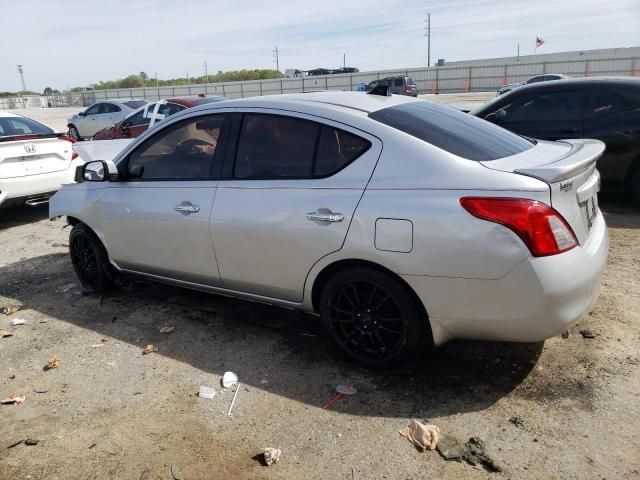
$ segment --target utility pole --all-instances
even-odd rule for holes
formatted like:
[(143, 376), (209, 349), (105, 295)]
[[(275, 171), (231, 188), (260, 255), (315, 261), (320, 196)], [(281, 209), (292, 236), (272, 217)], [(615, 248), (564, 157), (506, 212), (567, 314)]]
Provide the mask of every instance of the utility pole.
[(22, 65), (17, 65), (17, 68), (20, 75), (22, 87), (22, 91), (25, 92), (27, 91), (23, 75), (23, 70)]
[(430, 56), (430, 44), (431, 34), (430, 17), (430, 13), (427, 13), (427, 17), (425, 21), (426, 22), (425, 31), (426, 29), (425, 36), (427, 37), (428, 45), (428, 58), (427, 67), (431, 67)]
[(157, 72), (155, 72), (156, 88), (160, 87), (159, 86), (158, 80), (158, 76)]
[(347, 53), (343, 54), (343, 68), (346, 68), (346, 54)]
[(276, 64), (276, 69), (279, 73), (279, 59), (278, 46), (276, 45), (274, 50), (273, 52)]
[(517, 47), (517, 61), (519, 61), (519, 53), (520, 49), (520, 45), (518, 42)]
[(209, 81), (208, 68), (206, 60), (205, 59), (204, 65), (204, 69), (206, 78), (206, 82), (208, 85)]

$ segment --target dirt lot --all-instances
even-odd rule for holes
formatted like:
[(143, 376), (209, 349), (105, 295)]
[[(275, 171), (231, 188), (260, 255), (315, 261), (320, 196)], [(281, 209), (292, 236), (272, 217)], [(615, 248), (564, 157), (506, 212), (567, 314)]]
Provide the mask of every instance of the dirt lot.
[[(82, 295), (70, 263), (66, 246), (69, 231), (63, 221), (49, 222), (46, 207), (0, 210), (0, 305), (23, 303), (21, 311), (8, 316), (0, 314), (0, 328), (14, 334), (0, 340), (0, 398), (16, 392), (27, 396), (22, 406), (0, 405), (0, 479), (172, 479), (171, 466), (184, 479), (301, 479), (531, 478), (535, 479), (640, 478), (640, 212), (615, 199), (604, 199), (602, 206), (610, 227), (611, 249), (600, 298), (593, 311), (563, 338), (558, 337), (539, 344), (452, 342), (441, 349), (434, 358), (421, 360), (400, 371), (380, 373), (363, 370), (344, 360), (322, 333), (316, 319), (286, 310), (142, 282), (103, 297)], [(494, 474), (465, 463), (447, 462), (436, 452), (420, 453), (397, 433), (413, 418), (437, 424), (442, 431), (464, 441), (475, 435), (483, 439), (494, 458), (505, 470)], [(235, 389), (221, 392), (220, 379), (228, 369), (238, 374), (241, 384), (231, 417), (226, 415)], [(341, 399), (329, 410), (321, 409), (339, 383), (354, 383), (358, 395)], [(283, 450), (281, 462), (269, 468), (253, 459), (266, 446)], [(218, 394), (210, 401), (196, 396), (200, 385), (214, 386)], [(52, 357), (60, 359), (60, 367), (47, 371), (43, 368)], [(160, 351), (143, 356), (141, 352), (147, 344), (157, 345)], [(37, 445), (12, 444), (28, 438), (38, 440)], [(14, 318), (24, 319), (27, 325), (11, 327)], [(596, 338), (583, 338), (579, 331), (589, 329)], [(161, 327), (174, 326), (174, 333), (161, 334)], [(520, 416), (519, 426), (509, 420)]]

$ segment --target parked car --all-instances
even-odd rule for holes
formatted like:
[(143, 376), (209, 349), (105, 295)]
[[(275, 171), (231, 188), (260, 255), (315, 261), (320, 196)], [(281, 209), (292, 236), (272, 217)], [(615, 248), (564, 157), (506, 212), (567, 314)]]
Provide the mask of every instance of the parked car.
[(596, 299), (608, 248), (608, 231), (597, 203), (598, 174), (594, 167), (605, 146), (598, 140), (532, 141), (452, 108), (402, 96), (381, 96), (351, 92), (322, 92), (291, 95), (255, 97), (208, 104), (178, 113), (136, 139), (112, 160), (87, 162), (77, 175), (84, 182), (62, 189), (50, 202), (50, 218), (66, 216), (72, 226), (69, 244), (72, 264), (85, 291), (102, 293), (119, 272), (177, 285), (317, 313), (339, 348), (357, 362), (376, 369), (398, 364), (428, 347), (456, 338), (535, 342), (557, 335), (578, 321)]
[(328, 75), (332, 73), (333, 72), (329, 69), (323, 68), (318, 68), (307, 71), (307, 75), (312, 76), (324, 75)]
[(143, 132), (149, 128), (153, 128), (154, 124), (176, 113), (188, 108), (208, 103), (226, 100), (226, 98), (217, 96), (207, 97), (203, 94), (200, 95), (177, 97), (150, 103), (132, 112), (122, 120), (106, 128), (99, 131), (93, 136), (93, 140), (106, 140), (120, 138), (136, 138)]
[(59, 189), (61, 184), (73, 182), (75, 170), (82, 162), (72, 150), (74, 140), (30, 118), (0, 110), (0, 208), (18, 204), (38, 205), (47, 202), (50, 196)]
[(115, 100), (101, 101), (93, 104), (84, 111), (74, 115), (67, 120), (68, 133), (69, 137), (75, 140), (81, 140), (87, 138), (91, 138), (95, 133), (120, 121), (133, 111), (149, 103), (147, 100), (125, 99)]
[(418, 95), (416, 84), (412, 77), (406, 76), (393, 76), (370, 82), (365, 88), (365, 91), (369, 92), (381, 85), (387, 85), (390, 94), (405, 95), (415, 97)]
[(640, 205), (640, 79), (629, 77), (610, 78), (602, 77), (592, 77), (541, 83), (521, 87), (472, 110), (471, 114), (490, 121), (516, 133), (530, 137), (548, 140), (585, 137), (599, 139), (606, 143), (607, 148), (597, 165), (604, 185), (610, 188), (622, 189), (631, 196), (636, 204)]
[(567, 79), (571, 77), (563, 74), (544, 74), (532, 77), (524, 82), (509, 84), (502, 86), (497, 92), (497, 96), (499, 96), (521, 86), (536, 83), (556, 80)]

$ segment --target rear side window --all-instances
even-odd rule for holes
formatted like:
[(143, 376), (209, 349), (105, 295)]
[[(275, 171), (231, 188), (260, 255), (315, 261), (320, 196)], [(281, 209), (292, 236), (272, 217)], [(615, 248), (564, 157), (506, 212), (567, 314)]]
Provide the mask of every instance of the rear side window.
[(416, 101), (393, 106), (370, 113), (369, 117), (373, 119), (417, 138), (453, 154), (470, 160), (481, 161), (493, 160), (521, 153), (533, 147), (534, 143), (493, 124), (452, 108), (425, 101)]
[(132, 109), (136, 109), (143, 106), (149, 102), (142, 100), (130, 100), (132, 101), (128, 101), (124, 102), (124, 106), (125, 105)]
[(579, 120), (581, 117), (581, 102), (582, 96), (580, 92), (575, 92), (566, 91), (562, 92), (557, 92), (526, 96), (517, 99), (512, 103), (504, 107), (496, 112), (501, 121), (506, 123), (519, 122), (557, 121), (568, 120)]
[(233, 178), (313, 178), (328, 176), (343, 168), (371, 147), (370, 142), (347, 132), (302, 119), (276, 115), (254, 114), (245, 114), (240, 133)]
[(398, 79), (394, 79), (394, 86), (398, 87), (402, 87), (403, 85), (403, 80), (399, 78)]
[(121, 108), (118, 106), (113, 104), (107, 103), (103, 103), (101, 107), (100, 113), (113, 113), (120, 112)]
[(25, 117), (5, 117), (0, 119), (0, 136), (16, 136), (28, 134), (33, 135), (45, 135), (55, 133), (52, 129), (33, 120)]
[(598, 90), (589, 92), (588, 91), (587, 108), (584, 116), (593, 117), (600, 116), (625, 109), (627, 106), (625, 102), (616, 95), (606, 90)]

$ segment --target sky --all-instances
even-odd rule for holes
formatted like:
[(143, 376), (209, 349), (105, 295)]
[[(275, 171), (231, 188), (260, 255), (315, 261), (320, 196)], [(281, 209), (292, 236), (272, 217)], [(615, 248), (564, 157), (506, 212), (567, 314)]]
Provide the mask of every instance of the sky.
[(205, 61), (209, 72), (261, 68), (275, 68), (274, 49), (278, 45), (280, 69), (340, 68), (346, 54), (346, 64), (362, 71), (427, 66), (426, 13), (431, 12), (431, 64), (441, 57), (449, 61), (514, 56), (519, 42), (521, 55), (533, 54), (536, 36), (546, 41), (537, 53), (547, 53), (604, 48), (640, 46), (640, 0), (432, 0), (321, 0), (268, 0), (111, 0), (107, 1), (81, 0), (0, 0), (0, 91), (19, 91), (21, 87), (17, 65), (22, 63), (27, 90), (41, 91), (48, 86), (60, 90), (124, 77), (144, 71), (152, 77), (168, 78), (203, 75)]

